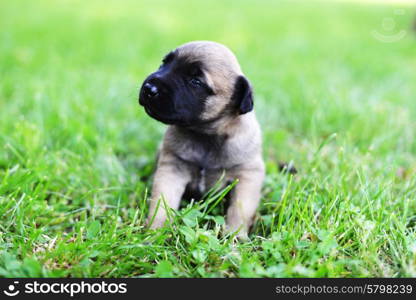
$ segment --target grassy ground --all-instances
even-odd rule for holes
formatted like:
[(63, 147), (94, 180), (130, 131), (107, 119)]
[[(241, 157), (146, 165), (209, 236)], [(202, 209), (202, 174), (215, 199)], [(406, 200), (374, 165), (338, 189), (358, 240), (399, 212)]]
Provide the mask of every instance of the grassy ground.
[[(416, 83), (415, 35), (409, 31), (413, 11), (407, 5), (397, 13), (397, 6), (307, 1), (170, 1), (0, 1), (0, 276), (20, 276), (157, 277), (161, 276), (200, 277), (292, 277), (416, 276), (416, 138)], [(185, 205), (172, 227), (153, 232), (146, 231), (143, 226), (147, 208), (145, 204), (157, 146), (165, 128), (145, 115), (137, 102), (138, 87), (147, 74), (158, 66), (162, 55), (179, 44), (196, 39), (214, 40), (225, 43), (235, 51), (245, 72), (255, 87), (255, 105), (264, 133), (264, 152), (267, 168), (262, 204), (249, 242), (238, 243), (220, 233), (224, 222), (220, 191), (207, 196), (206, 201)], [(374, 37), (373, 30), (388, 30), (390, 34), (407, 29), (407, 35), (394, 43), (386, 43)], [(300, 172), (295, 176), (278, 173), (277, 161), (293, 161)], [(383, 23), (389, 16), (396, 22), (394, 28)]]

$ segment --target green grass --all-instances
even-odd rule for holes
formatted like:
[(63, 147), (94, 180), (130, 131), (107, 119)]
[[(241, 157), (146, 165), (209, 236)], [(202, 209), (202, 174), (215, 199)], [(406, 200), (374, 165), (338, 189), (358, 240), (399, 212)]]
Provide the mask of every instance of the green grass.
[[(0, 276), (143, 277), (177, 276), (182, 277), (355, 277), (370, 276), (397, 277), (416, 276), (416, 84), (415, 34), (409, 31), (413, 11), (404, 5), (401, 16), (394, 15), (397, 7), (309, 1), (66, 1), (0, 1)], [(157, 147), (166, 127), (148, 117), (137, 103), (138, 88), (147, 74), (156, 68), (167, 51), (185, 42), (198, 39), (213, 40), (227, 44), (236, 53), (246, 74), (255, 88), (255, 106), (264, 133), (264, 153), (267, 169), (262, 201), (250, 241), (241, 244), (221, 234), (224, 210), (221, 190), (210, 194), (204, 202), (185, 204), (171, 226), (154, 232), (145, 230), (146, 202)], [(394, 43), (383, 43), (372, 36), (385, 17), (395, 17), (397, 30), (408, 30), (407, 36)], [(300, 172), (294, 176), (278, 173), (278, 161), (293, 161)]]

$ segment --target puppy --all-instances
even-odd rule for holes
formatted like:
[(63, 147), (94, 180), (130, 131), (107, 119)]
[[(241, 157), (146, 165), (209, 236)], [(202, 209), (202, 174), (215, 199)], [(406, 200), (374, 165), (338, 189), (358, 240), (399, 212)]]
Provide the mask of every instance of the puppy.
[(224, 45), (208, 41), (196, 41), (182, 45), (165, 56), (159, 69), (146, 78), (140, 90), (139, 101), (149, 116), (168, 125), (159, 154), (152, 190), (148, 220), (148, 224), (152, 229), (163, 226), (167, 218), (165, 205), (178, 210), (183, 194), (189, 189), (202, 193), (212, 187), (224, 173), (224, 182), (239, 179), (231, 194), (231, 199), (226, 218), (226, 225), (229, 232), (236, 232), (239, 238), (246, 239), (260, 200), (262, 184), (265, 176), (262, 148), (261, 131), (253, 109), (253, 96), (250, 84), (244, 75), (234, 54)]

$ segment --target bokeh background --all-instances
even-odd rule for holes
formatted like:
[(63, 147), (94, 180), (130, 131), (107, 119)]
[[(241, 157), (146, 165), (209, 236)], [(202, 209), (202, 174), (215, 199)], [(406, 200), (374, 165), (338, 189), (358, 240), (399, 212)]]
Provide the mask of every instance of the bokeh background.
[[(341, 276), (416, 276), (416, 205), (415, 201), (416, 145), (416, 34), (414, 30), (415, 3), (411, 1), (235, 1), (47, 1), (3, 1), (0, 9), (0, 276), (155, 276), (240, 277)], [(226, 44), (235, 52), (246, 75), (254, 86), (256, 111), (263, 130), (267, 175), (261, 208), (249, 242), (238, 244), (220, 234), (224, 208), (218, 207), (208, 216), (203, 215), (198, 203), (188, 206), (177, 220), (177, 227), (150, 233), (143, 228), (147, 190), (150, 186), (155, 154), (165, 126), (149, 118), (137, 103), (138, 90), (144, 78), (158, 67), (164, 54), (181, 44), (192, 40), (212, 40)], [(295, 177), (278, 171), (279, 161), (292, 162), (299, 171)]]

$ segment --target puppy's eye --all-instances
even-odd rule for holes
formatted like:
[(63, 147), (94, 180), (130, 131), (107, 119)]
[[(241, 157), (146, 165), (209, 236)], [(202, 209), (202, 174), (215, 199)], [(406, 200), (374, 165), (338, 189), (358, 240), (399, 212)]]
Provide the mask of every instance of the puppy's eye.
[(202, 82), (197, 78), (191, 78), (189, 82), (190, 82), (191, 85), (196, 86), (201, 86), (202, 84)]

